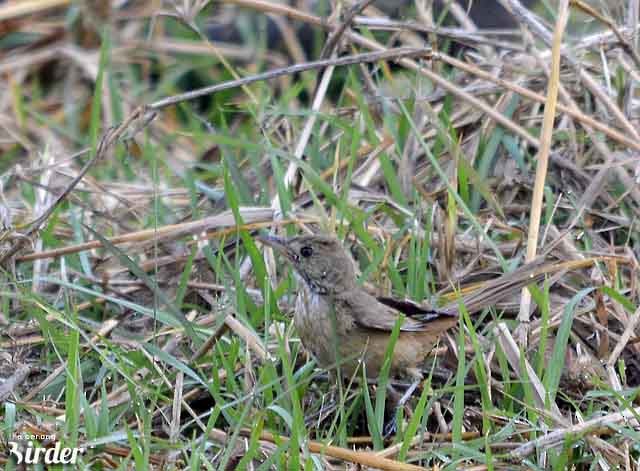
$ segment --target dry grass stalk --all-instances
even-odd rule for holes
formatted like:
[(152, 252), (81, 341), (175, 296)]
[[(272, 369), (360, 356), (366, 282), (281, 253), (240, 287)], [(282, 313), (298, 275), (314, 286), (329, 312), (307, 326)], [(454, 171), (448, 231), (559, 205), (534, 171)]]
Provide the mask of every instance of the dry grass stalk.
[[(560, 52), (564, 31), (566, 27), (569, 15), (569, 0), (561, 0), (552, 43), (551, 74), (548, 86), (541, 137), (541, 145), (538, 151), (536, 173), (531, 205), (529, 228), (527, 240), (526, 262), (532, 261), (536, 257), (537, 250), (544, 189), (546, 178), (555, 120), (560, 76)], [(531, 297), (528, 289), (523, 289), (521, 298), (520, 311), (518, 318), (520, 323), (518, 337), (521, 344), (526, 347), (528, 339), (528, 325), (530, 321), (530, 311)]]

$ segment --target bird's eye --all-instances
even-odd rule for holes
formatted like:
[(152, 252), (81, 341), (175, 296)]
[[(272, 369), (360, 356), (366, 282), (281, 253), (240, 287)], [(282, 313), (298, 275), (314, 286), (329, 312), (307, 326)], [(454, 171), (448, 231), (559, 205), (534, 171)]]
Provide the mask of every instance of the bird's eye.
[(308, 246), (305, 246), (301, 248), (300, 253), (303, 257), (307, 258), (311, 256), (313, 254), (313, 250), (312, 248)]

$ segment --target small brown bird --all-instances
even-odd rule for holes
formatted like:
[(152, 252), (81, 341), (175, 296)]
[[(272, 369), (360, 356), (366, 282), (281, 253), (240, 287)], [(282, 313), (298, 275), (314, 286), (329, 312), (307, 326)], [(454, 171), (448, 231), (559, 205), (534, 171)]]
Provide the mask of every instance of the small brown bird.
[[(293, 266), (300, 283), (294, 318), (295, 327), (304, 346), (315, 358), (322, 368), (334, 368), (339, 365), (344, 376), (353, 375), (361, 360), (365, 366), (366, 375), (371, 378), (377, 378), (383, 365), (390, 334), (401, 313), (395, 308), (382, 302), (357, 284), (354, 263), (337, 238), (324, 236), (303, 236), (286, 239), (271, 237), (259, 237), (261, 241), (284, 255)], [(421, 374), (419, 368), (435, 344), (440, 334), (458, 322), (456, 314), (425, 309), (413, 304), (403, 303), (412, 307), (414, 311), (404, 319), (394, 350), (391, 368), (392, 376), (419, 378)]]
[[(286, 238), (268, 236), (257, 238), (286, 257), (293, 267), (299, 279), (299, 288), (294, 317), (294, 323), (303, 345), (315, 358), (320, 366), (326, 369), (333, 369), (339, 364), (343, 376), (353, 375), (361, 361), (364, 365), (367, 378), (377, 378), (383, 365), (390, 335), (401, 313), (405, 316), (394, 350), (390, 371), (392, 376), (416, 379), (421, 378), (421, 366), (442, 333), (458, 323), (458, 304), (454, 303), (440, 310), (430, 309), (411, 302), (374, 297), (357, 284), (354, 262), (335, 237), (312, 235)], [(467, 297), (464, 301), (469, 312), (477, 311), (542, 278), (554, 269), (535, 261), (488, 283), (481, 292)]]

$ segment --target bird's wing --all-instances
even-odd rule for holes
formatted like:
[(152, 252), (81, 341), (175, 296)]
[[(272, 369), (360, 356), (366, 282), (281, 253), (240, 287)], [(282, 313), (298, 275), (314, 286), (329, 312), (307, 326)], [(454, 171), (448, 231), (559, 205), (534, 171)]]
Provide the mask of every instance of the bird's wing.
[[(429, 328), (429, 323), (437, 319), (455, 317), (454, 315), (421, 308), (417, 304), (407, 301), (396, 301), (392, 302), (386, 297), (384, 303), (373, 296), (363, 291), (355, 293), (345, 293), (339, 300), (343, 305), (343, 312), (348, 312), (352, 317), (354, 322), (363, 328), (388, 331), (392, 330), (401, 314), (406, 315), (400, 331), (407, 331), (420, 332)], [(412, 307), (405, 312), (401, 308)]]
[(455, 316), (453, 313), (442, 310), (436, 309), (420, 304), (408, 299), (401, 299), (390, 297), (382, 297), (378, 296), (375, 300), (391, 308), (396, 310), (404, 315), (413, 319), (425, 322), (439, 318)]

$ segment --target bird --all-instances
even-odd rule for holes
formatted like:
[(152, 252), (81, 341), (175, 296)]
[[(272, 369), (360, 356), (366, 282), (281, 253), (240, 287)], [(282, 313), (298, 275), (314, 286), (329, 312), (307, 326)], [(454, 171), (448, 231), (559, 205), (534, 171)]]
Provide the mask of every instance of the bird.
[[(340, 241), (332, 235), (318, 234), (285, 238), (261, 234), (257, 239), (283, 256), (291, 265), (298, 280), (298, 292), (294, 314), (294, 325), (304, 348), (313, 356), (320, 367), (326, 369), (339, 369), (342, 377), (352, 377), (362, 366), (368, 379), (376, 379), (382, 370), (391, 333), (398, 321), (402, 322), (392, 355), (389, 371), (392, 378), (411, 379), (415, 385), (422, 377), (422, 366), (441, 335), (459, 323), (459, 301), (438, 309), (409, 301), (373, 296), (357, 282), (355, 263)], [(463, 302), (470, 313), (495, 303), (533, 282), (541, 280), (546, 274), (561, 269), (536, 260), (487, 283), (483, 289), (464, 298)]]

